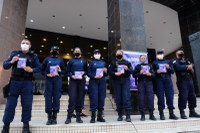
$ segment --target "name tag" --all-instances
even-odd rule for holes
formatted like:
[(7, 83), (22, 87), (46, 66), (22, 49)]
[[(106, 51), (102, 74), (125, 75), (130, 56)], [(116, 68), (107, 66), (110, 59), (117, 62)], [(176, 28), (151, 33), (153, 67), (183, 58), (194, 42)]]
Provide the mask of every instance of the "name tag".
[(58, 75), (58, 70), (56, 66), (50, 66), (50, 73), (54, 75)]
[(118, 65), (117, 70), (117, 72), (124, 73), (124, 65)]
[(159, 69), (162, 73), (166, 73), (167, 72), (166, 65), (167, 64), (159, 64)]
[(25, 58), (19, 58), (17, 64), (17, 68), (22, 68), (26, 67), (26, 65), (27, 59)]
[(103, 68), (97, 68), (96, 71), (96, 76), (99, 75), (99, 76), (103, 76)]
[(142, 73), (145, 74), (149, 73), (150, 69), (151, 68), (147, 65), (142, 65), (141, 68), (144, 72)]
[(75, 71), (74, 74), (76, 75), (74, 75), (76, 79), (82, 79), (82, 75), (83, 71)]

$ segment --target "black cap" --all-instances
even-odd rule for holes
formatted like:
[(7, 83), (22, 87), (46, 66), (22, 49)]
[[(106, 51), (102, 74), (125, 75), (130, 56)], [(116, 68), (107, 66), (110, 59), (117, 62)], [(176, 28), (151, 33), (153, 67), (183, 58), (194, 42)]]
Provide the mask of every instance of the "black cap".
[(92, 52), (94, 53), (99, 52), (100, 54), (100, 50), (98, 49), (96, 49)]
[(178, 51), (184, 51), (184, 49), (182, 47), (177, 50)]
[(57, 46), (53, 46), (52, 45), (51, 50), (59, 50), (59, 47)]
[(164, 54), (164, 50), (162, 49), (163, 50), (159, 50), (158, 49), (157, 54)]

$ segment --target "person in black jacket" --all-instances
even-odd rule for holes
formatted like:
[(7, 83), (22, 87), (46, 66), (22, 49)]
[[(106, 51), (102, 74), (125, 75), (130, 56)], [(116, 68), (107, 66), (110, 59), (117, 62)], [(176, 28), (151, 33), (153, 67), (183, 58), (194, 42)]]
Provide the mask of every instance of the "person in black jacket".
[[(155, 74), (151, 65), (147, 63), (146, 58), (147, 58), (146, 55), (142, 55), (139, 57), (140, 63), (135, 67), (134, 76), (138, 78), (138, 82), (137, 86), (138, 90), (138, 94), (139, 110), (141, 114), (141, 121), (144, 121), (145, 119), (145, 112), (146, 108), (149, 110), (150, 117), (148, 118), (151, 120), (156, 120), (156, 119), (153, 113), (154, 109), (154, 96), (153, 85), (152, 80), (154, 76), (155, 78)], [(145, 96), (146, 97), (146, 101), (145, 103)], [(147, 104), (146, 107), (145, 105), (146, 102)]]
[(22, 113), (22, 117), (21, 121), (23, 122), (23, 128), (22, 133), (31, 133), (29, 127), (29, 122), (31, 119), (32, 106), (33, 96), (33, 73), (39, 73), (40, 71), (40, 63), (37, 55), (33, 53), (29, 50), (31, 47), (31, 43), (28, 39), (23, 39), (21, 42), (20, 47), (21, 45), (21, 50), (19, 51), (13, 51), (9, 57), (4, 61), (3, 66), (5, 70), (12, 68), (11, 78), (10, 85), (9, 96), (8, 96), (5, 110), (3, 118), (4, 125), (2, 130), (1, 133), (9, 133), (9, 127), (11, 122), (13, 121), (15, 113), (15, 109), (17, 105), (17, 101), (19, 96), (21, 96)]
[(125, 110), (126, 114), (126, 119), (124, 119), (128, 122), (131, 122), (130, 112), (131, 110), (131, 104), (130, 97), (131, 99), (130, 86), (130, 74), (134, 73), (133, 72), (133, 69), (131, 63), (124, 59), (123, 58), (123, 51), (121, 50), (117, 50), (116, 53), (116, 59), (114, 59), (111, 63), (109, 67), (109, 73), (112, 79), (114, 90), (115, 95), (116, 97), (116, 101), (118, 116), (118, 121), (122, 121), (123, 119), (123, 109)]

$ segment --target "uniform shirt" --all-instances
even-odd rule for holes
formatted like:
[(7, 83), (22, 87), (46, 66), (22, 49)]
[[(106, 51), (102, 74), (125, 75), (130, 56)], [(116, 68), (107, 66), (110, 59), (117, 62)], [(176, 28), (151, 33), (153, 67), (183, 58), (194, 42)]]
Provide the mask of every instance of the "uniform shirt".
[(67, 76), (72, 77), (70, 76), (74, 75), (74, 72), (77, 71), (82, 71), (86, 73), (84, 74), (87, 74), (87, 70), (88, 68), (87, 63), (84, 59), (80, 58), (74, 58), (70, 60), (69, 60), (67, 64)]
[(41, 69), (43, 75), (48, 76), (46, 75), (50, 73), (50, 67), (52, 66), (56, 66), (57, 65), (61, 68), (61, 72), (57, 72), (60, 74), (65, 74), (65, 67), (63, 59), (56, 57), (49, 57), (45, 58), (42, 64)]
[(191, 71), (187, 70), (187, 65), (190, 65), (192, 63), (188, 60), (186, 59), (182, 59), (178, 58), (174, 60), (173, 63), (174, 69), (178, 79), (185, 76), (192, 76), (192, 75)]
[[(96, 59), (92, 60), (89, 64), (88, 71), (88, 75), (90, 78), (94, 78), (96, 75), (96, 70), (99, 68), (106, 68), (106, 63), (102, 60), (97, 60)], [(105, 77), (107, 74), (108, 73), (103, 73), (103, 77)]]
[[(114, 78), (126, 78), (130, 77), (130, 74), (133, 74), (133, 69), (131, 63), (124, 59), (123, 59), (120, 61), (119, 61), (115, 59), (115, 60), (112, 61), (110, 65), (108, 71), (109, 69), (109, 74), (112, 78), (116, 79)], [(116, 76), (115, 74), (117, 71), (118, 65), (126, 65), (128, 68), (127, 72), (125, 69), (125, 73), (119, 76)]]
[[(162, 60), (155, 60), (152, 65), (153, 65), (153, 68), (156, 74), (156, 76), (160, 76), (161, 75), (166, 74), (170, 76), (172, 76), (170, 75), (174, 73), (173, 65), (171, 61), (164, 59)], [(170, 69), (167, 69), (167, 72), (158, 74), (157, 71), (159, 68), (159, 64), (168, 64), (170, 67)]]
[[(33, 74), (34, 73), (40, 72), (40, 63), (37, 55), (31, 52), (29, 52), (25, 54), (21, 51), (13, 51), (8, 58), (8, 59), (5, 60), (3, 64), (3, 68), (6, 69), (10, 69), (12, 66), (12, 77), (29, 78), (29, 79), (33, 78)], [(14, 56), (18, 56), (20, 58), (25, 58), (26, 60), (26, 66), (29, 66), (33, 69), (33, 73), (28, 73), (30, 72), (26, 72), (23, 68), (19, 68), (17, 67), (18, 61), (17, 61), (13, 64), (10, 63), (10, 62)]]
[[(155, 77), (155, 73), (153, 69), (151, 64), (143, 63), (141, 64), (139, 64), (135, 66), (134, 77), (137, 77), (139, 81), (146, 80), (152, 80), (153, 77)], [(142, 68), (142, 66), (148, 66), (149, 67), (149, 71), (152, 75), (153, 76), (148, 76), (144, 74), (141, 74), (140, 72)]]

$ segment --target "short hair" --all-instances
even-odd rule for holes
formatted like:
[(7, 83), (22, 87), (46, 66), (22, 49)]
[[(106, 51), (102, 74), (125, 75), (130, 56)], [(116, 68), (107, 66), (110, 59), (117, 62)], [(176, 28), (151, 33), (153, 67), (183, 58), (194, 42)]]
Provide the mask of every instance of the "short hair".
[(31, 41), (29, 39), (25, 38), (24, 37), (21, 41), (21, 42), (24, 41), (24, 40), (29, 42), (31, 46)]
[(124, 53), (122, 49), (118, 49), (117, 48), (116, 52), (116, 54), (119, 50), (123, 55)]

